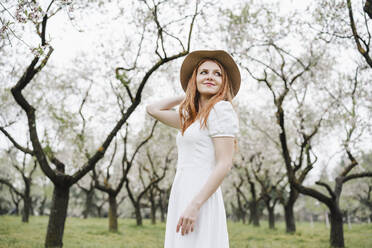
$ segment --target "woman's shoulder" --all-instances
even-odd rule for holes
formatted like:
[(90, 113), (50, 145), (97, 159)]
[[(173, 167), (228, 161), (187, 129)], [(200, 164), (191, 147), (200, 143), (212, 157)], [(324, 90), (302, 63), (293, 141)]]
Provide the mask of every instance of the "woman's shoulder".
[(208, 125), (209, 133), (211, 137), (224, 136), (235, 136), (239, 131), (239, 123), (237, 115), (235, 111), (231, 102), (227, 101), (221, 100), (214, 105), (213, 109), (210, 113), (208, 120)]
[(223, 112), (228, 111), (228, 112), (232, 111), (235, 112), (235, 111), (231, 102), (230, 101), (222, 100), (218, 102), (213, 106), (213, 109), (218, 112)]

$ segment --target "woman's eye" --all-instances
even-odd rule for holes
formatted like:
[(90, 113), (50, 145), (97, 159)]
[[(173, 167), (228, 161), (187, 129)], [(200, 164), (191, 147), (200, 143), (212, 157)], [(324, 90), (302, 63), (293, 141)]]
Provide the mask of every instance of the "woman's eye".
[(201, 71), (200, 74), (206, 74), (208, 72), (204, 71)]
[(219, 72), (214, 73), (218, 76), (221, 76), (221, 73)]

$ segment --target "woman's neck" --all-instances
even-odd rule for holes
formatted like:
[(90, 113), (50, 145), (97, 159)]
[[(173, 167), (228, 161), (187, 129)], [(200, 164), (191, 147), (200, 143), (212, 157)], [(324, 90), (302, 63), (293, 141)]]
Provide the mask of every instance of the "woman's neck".
[(204, 107), (212, 96), (209, 96), (201, 95), (199, 101), (199, 110), (203, 109)]

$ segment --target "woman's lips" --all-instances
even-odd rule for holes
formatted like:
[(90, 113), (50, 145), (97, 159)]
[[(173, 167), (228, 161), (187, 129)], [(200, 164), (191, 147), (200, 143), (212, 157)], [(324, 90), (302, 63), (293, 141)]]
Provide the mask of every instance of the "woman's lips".
[(215, 86), (215, 84), (211, 83), (205, 83), (205, 85), (210, 86)]

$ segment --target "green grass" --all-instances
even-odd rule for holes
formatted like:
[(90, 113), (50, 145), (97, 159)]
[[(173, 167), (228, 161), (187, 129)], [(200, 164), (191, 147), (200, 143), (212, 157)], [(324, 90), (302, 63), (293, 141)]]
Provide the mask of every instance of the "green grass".
[[(144, 226), (140, 227), (136, 226), (135, 220), (129, 219), (119, 219), (119, 233), (108, 233), (108, 223), (107, 219), (89, 218), (91, 219), (68, 218), (66, 222), (64, 237), (64, 248), (96, 248), (100, 247), (111, 248), (162, 248), (165, 229), (165, 224), (159, 223), (154, 226), (150, 224), (149, 220), (144, 220)], [(297, 223), (297, 232), (294, 234), (286, 234), (285, 231), (284, 223), (276, 223), (278, 229), (270, 230), (267, 226), (267, 222), (261, 221), (261, 227), (256, 228), (240, 223), (228, 222), (228, 226), (230, 242), (230, 248), (299, 248), (303, 247), (310, 248), (318, 248), (329, 247), (329, 230), (321, 223), (316, 223), (313, 228), (307, 223)], [(29, 224), (22, 224), (21, 217), (7, 216), (0, 216), (0, 248), (36, 248), (43, 247), (48, 219), (48, 217), (31, 217)], [(345, 224), (345, 243), (347, 248), (368, 248), (372, 247), (372, 224), (353, 224), (351, 231)]]

